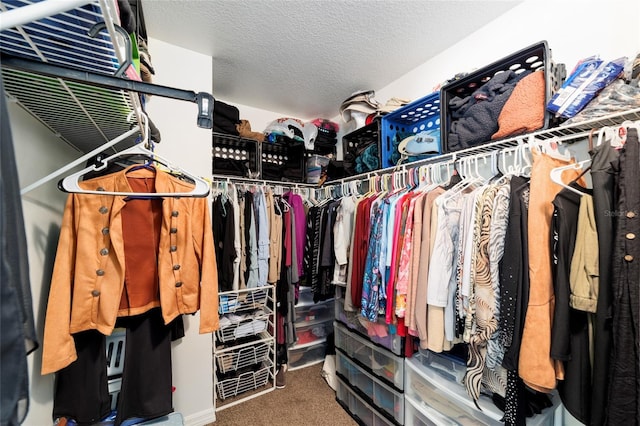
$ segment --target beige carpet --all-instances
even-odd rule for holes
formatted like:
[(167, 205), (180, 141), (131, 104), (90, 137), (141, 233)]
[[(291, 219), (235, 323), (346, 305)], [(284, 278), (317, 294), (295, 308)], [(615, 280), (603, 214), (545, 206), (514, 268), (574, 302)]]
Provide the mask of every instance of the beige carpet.
[(292, 426), (353, 426), (357, 424), (335, 399), (335, 393), (321, 375), (322, 363), (286, 373), (286, 387), (282, 389), (276, 389), (271, 392), (222, 410), (216, 413), (217, 421), (208, 426), (277, 426), (281, 425)]

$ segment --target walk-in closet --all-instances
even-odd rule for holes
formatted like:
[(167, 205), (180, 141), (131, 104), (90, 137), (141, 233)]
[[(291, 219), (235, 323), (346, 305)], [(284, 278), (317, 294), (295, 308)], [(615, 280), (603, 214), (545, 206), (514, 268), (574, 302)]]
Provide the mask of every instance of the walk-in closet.
[(638, 267), (640, 227), (640, 3), (630, 0), (599, 1), (219, 0), (0, 0), (0, 211), (1, 259), (0, 358), (1, 426), (61, 426), (404, 425), (640, 425), (640, 284)]

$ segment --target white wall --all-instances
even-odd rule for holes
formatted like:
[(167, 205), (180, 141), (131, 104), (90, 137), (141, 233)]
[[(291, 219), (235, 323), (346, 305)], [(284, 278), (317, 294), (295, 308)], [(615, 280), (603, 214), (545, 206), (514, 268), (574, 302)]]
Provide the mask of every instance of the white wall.
[[(173, 396), (174, 410), (182, 414), (187, 425), (202, 425), (215, 421), (212, 356), (212, 334), (199, 335), (199, 324), (199, 314), (194, 316), (185, 316), (185, 337), (172, 344), (173, 366), (173, 384), (176, 390)], [(197, 104), (154, 96), (147, 103), (147, 111), (151, 119), (161, 132), (161, 141), (156, 147), (156, 153), (195, 175), (206, 177), (211, 176), (212, 160), (211, 152), (212, 142), (211, 130), (197, 127)], [(212, 93), (212, 63), (210, 57), (171, 45), (155, 39), (149, 39), (149, 50), (156, 73), (153, 79), (153, 83), (192, 91)]]
[(554, 62), (566, 64), (568, 74), (580, 58), (599, 53), (604, 60), (612, 60), (622, 56), (634, 57), (640, 50), (640, 3), (636, 0), (588, 1), (564, 0), (525, 0), (489, 24), (385, 87), (376, 90), (376, 99), (383, 102), (392, 97), (418, 99), (431, 93), (436, 86), (460, 72), (469, 72), (482, 67), (545, 39), (552, 52)]

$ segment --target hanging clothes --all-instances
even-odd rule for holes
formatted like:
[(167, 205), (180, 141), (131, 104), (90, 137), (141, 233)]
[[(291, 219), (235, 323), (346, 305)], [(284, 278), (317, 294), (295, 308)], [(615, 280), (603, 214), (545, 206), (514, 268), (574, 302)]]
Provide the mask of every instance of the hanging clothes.
[(22, 205), (19, 189), (13, 142), (4, 91), (2, 76), (0, 75), (0, 161), (0, 235), (2, 243), (0, 250), (1, 265), (0, 270), (0, 389), (1, 396), (0, 424), (20, 424), (26, 416), (29, 405), (29, 388), (27, 356), (40, 346), (36, 336), (31, 293), (27, 248)]
[(616, 211), (616, 201), (614, 196), (616, 188), (615, 181), (615, 174), (612, 165), (618, 163), (619, 151), (609, 144), (605, 143), (595, 147), (590, 153), (592, 159), (590, 172), (593, 186), (593, 198), (596, 226), (598, 234), (599, 264), (599, 284), (598, 297), (594, 330), (594, 356), (592, 376), (593, 389), (597, 389), (591, 395), (590, 409), (591, 413), (590, 417), (592, 424), (600, 425), (604, 423), (606, 416), (609, 391), (609, 378), (612, 342), (612, 274), (614, 223), (615, 215), (609, 213)]
[[(568, 161), (555, 158), (541, 153), (532, 149), (533, 163), (531, 174), (531, 187), (528, 234), (529, 256), (530, 292), (521, 345), (519, 363), (519, 374), (528, 386), (541, 392), (549, 392), (556, 388), (556, 379), (563, 379), (562, 364), (550, 358), (551, 331), (555, 299), (553, 292), (551, 272), (551, 260), (550, 227), (553, 210), (552, 200), (562, 188), (551, 180), (550, 173), (553, 168), (568, 165)], [(580, 174), (577, 169), (566, 170), (562, 177), (565, 184), (572, 181)]]
[(629, 128), (626, 142), (620, 153), (619, 160), (614, 166), (618, 174), (619, 197), (616, 204), (616, 212), (620, 212), (616, 225), (614, 237), (612, 288), (613, 292), (612, 304), (613, 318), (613, 349), (611, 359), (610, 389), (606, 421), (607, 425), (640, 424), (640, 338), (638, 331), (640, 320), (639, 304), (640, 296), (640, 289), (638, 285), (640, 250), (639, 238), (640, 234), (640, 188), (638, 184), (640, 177), (640, 150), (637, 129)]
[[(555, 303), (551, 341), (551, 357), (564, 363), (565, 378), (557, 384), (564, 405), (572, 415), (585, 424), (589, 424), (589, 408), (591, 389), (591, 372), (589, 356), (589, 340), (586, 314), (571, 309), (570, 303), (571, 287), (571, 267), (573, 255), (576, 248), (576, 237), (579, 233), (578, 222), (581, 200), (589, 195), (580, 195), (568, 189), (563, 189), (556, 196), (553, 202), (554, 208), (551, 225), (553, 241), (553, 260), (552, 267)], [(579, 191), (587, 190), (572, 182), (572, 187)]]
[(213, 231), (216, 256), (216, 262), (218, 269), (218, 279), (219, 291), (228, 291), (233, 290), (234, 286), (235, 274), (236, 250), (235, 246), (236, 230), (235, 213), (233, 204), (230, 198), (225, 195), (220, 195), (215, 197), (212, 205), (212, 215), (217, 219), (213, 221)]
[[(133, 313), (142, 313), (143, 309), (160, 306), (165, 323), (169, 323), (181, 314), (200, 312), (200, 333), (209, 333), (218, 329), (218, 287), (214, 245), (208, 203), (205, 198), (166, 198), (162, 200), (160, 228), (157, 233), (141, 236), (157, 242), (158, 292), (156, 301), (138, 306), (129, 306), (126, 311), (120, 310), (120, 303), (128, 272), (125, 253), (129, 241), (134, 245), (140, 234), (125, 234), (122, 211), (127, 204), (126, 197), (70, 194), (65, 208), (47, 308), (43, 352), (42, 375), (63, 369), (77, 358), (72, 335), (87, 330), (96, 329), (106, 335), (111, 334), (118, 316)], [(158, 192), (178, 192), (190, 190), (190, 185), (164, 172), (154, 171), (152, 179), (148, 170), (142, 169), (128, 174), (126, 170), (81, 182), (81, 187), (95, 190), (102, 188), (109, 191), (132, 192), (129, 179), (144, 179)]]

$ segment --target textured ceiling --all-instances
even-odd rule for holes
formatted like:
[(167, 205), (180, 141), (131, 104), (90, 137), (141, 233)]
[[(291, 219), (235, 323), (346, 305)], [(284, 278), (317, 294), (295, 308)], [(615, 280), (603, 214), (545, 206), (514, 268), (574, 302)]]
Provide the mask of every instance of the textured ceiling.
[(143, 8), (149, 37), (213, 57), (213, 96), (221, 100), (273, 111), (304, 119), (335, 116), (342, 101), (355, 91), (366, 89), (380, 89), (491, 21), (517, 4), (516, 0), (486, 1), (364, 0), (143, 0)]

